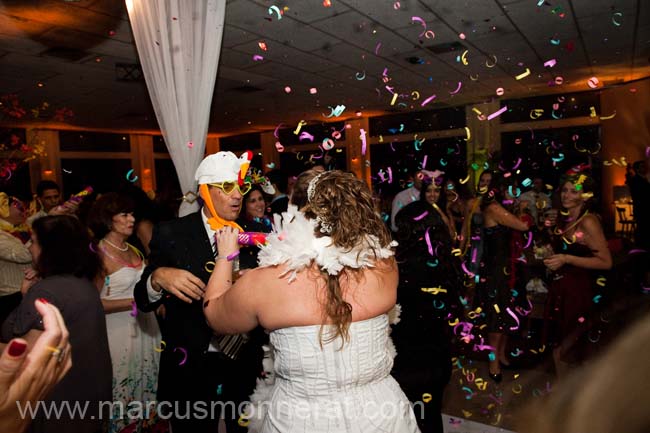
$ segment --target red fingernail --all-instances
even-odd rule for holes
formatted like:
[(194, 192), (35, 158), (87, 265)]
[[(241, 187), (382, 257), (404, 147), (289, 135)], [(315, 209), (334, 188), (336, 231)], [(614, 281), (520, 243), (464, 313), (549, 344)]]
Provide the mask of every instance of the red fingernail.
[(38, 298), (37, 300), (42, 303), (47, 304), (49, 304), (49, 302), (44, 298)]
[(8, 350), (9, 355), (13, 357), (18, 357), (22, 355), (25, 351), (27, 344), (19, 341), (13, 340), (10, 344)]

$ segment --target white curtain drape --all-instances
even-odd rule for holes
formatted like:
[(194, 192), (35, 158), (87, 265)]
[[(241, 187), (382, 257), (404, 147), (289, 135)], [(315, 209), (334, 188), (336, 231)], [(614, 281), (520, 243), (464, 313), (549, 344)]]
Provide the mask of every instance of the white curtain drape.
[[(226, 0), (125, 0), (143, 72), (158, 122), (177, 173), (182, 191), (186, 194), (197, 192), (197, 184), (193, 176), (204, 154), (211, 104), (217, 72), (225, 16)], [(179, 212), (180, 217), (198, 209), (198, 204), (183, 200)], [(190, 200), (195, 196), (190, 194)]]

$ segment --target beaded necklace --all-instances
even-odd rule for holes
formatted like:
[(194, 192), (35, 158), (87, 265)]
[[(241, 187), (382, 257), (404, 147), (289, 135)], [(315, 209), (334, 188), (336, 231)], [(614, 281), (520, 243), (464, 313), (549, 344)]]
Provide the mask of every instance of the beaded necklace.
[(575, 243), (576, 239), (575, 232), (571, 236), (571, 240), (567, 239), (565, 234), (576, 227), (589, 213), (588, 209), (587, 211), (574, 222), (565, 229), (561, 230), (557, 227), (555, 228), (554, 233), (561, 236), (564, 242), (568, 245)]
[(134, 268), (139, 267), (144, 259), (144, 255), (137, 248), (130, 244), (131, 243), (126, 242), (127, 247), (132, 249), (133, 252), (137, 255), (139, 259), (138, 263), (134, 265), (118, 257), (116, 257), (108, 253), (106, 248), (104, 248), (101, 244), (104, 240), (100, 241), (99, 249), (103, 252), (102, 253), (117, 263), (127, 267)]

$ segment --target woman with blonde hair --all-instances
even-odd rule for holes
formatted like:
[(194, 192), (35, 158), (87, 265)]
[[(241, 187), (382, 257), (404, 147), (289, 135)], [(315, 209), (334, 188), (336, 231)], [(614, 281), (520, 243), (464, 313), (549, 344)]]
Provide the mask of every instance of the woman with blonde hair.
[(215, 268), (206, 289), (204, 311), (208, 324), (219, 333), (245, 333), (259, 324), (268, 329), (275, 354), (275, 381), (263, 413), (250, 413), (248, 419), (256, 425), (248, 430), (269, 433), (357, 431), (418, 432), (415, 416), (405, 395), (390, 374), (394, 353), (390, 340), (388, 313), (395, 305), (398, 274), (392, 248), (393, 244), (380, 216), (374, 209), (372, 194), (364, 182), (347, 173), (332, 170), (313, 177), (307, 187), (307, 203), (302, 213), (292, 206), (283, 216), (283, 220), (259, 255), (261, 267), (247, 272), (233, 286), (231, 282), (232, 260), (238, 253), (237, 234), (231, 227), (217, 233), (218, 254)]

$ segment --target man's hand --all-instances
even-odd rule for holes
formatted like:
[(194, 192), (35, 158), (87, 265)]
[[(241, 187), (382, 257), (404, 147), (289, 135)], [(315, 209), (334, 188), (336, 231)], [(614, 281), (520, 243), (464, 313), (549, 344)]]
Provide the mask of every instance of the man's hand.
[(188, 271), (180, 269), (167, 267), (162, 267), (156, 269), (152, 274), (151, 280), (153, 289), (159, 292), (163, 289), (185, 302), (190, 303), (194, 300), (198, 300), (202, 299), (204, 293), (205, 285), (200, 279)]
[(64, 203), (51, 209), (48, 214), (51, 215), (73, 215), (77, 212), (79, 205), (78, 203), (74, 201), (69, 200)]

